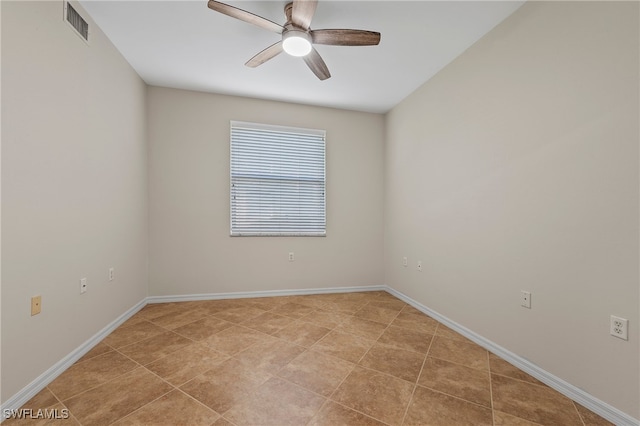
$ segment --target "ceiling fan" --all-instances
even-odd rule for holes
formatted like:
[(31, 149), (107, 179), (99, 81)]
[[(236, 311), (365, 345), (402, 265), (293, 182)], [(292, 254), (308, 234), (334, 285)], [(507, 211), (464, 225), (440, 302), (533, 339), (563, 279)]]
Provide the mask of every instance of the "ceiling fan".
[(282, 35), (282, 40), (268, 47), (249, 60), (245, 65), (251, 67), (256, 67), (275, 57), (283, 51), (293, 56), (302, 57), (305, 62), (316, 76), (321, 80), (328, 79), (331, 75), (325, 63), (312, 44), (318, 44), (344, 46), (360, 46), (377, 45), (380, 41), (380, 33), (371, 31), (348, 29), (331, 29), (311, 30), (310, 25), (317, 6), (317, 0), (294, 0), (286, 5), (284, 10), (287, 21), (281, 25), (259, 16), (216, 0), (208, 0), (208, 7), (213, 10)]

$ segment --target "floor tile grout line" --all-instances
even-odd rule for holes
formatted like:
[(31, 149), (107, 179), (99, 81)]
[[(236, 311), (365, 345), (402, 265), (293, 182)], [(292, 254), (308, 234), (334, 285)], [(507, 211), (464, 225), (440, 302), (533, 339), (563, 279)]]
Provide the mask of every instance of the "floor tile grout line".
[(91, 390), (95, 389), (112, 381), (121, 377), (126, 374), (127, 374), (136, 369), (144, 366), (134, 360), (114, 349), (114, 351), (125, 357), (136, 364), (134, 368), (118, 375), (106, 381), (90, 387), (76, 394), (74, 394), (63, 400), (58, 397), (48, 385), (47, 386), (52, 393), (60, 400), (60, 402), (64, 403), (64, 401), (68, 401)]
[[(273, 375), (271, 375), (270, 379), (273, 378), (279, 379), (284, 381), (296, 387), (311, 393), (324, 399), (323, 403), (317, 411), (311, 417), (311, 419), (317, 415), (325, 404), (329, 399), (328, 397), (318, 393), (305, 387), (295, 383), (285, 378), (279, 376)], [(265, 382), (257, 386), (255, 390), (266, 383), (269, 379), (268, 378)]]
[[(181, 332), (175, 331), (173, 331), (177, 334), (178, 334), (195, 342), (201, 342), (205, 340), (213, 335), (225, 330), (234, 326), (236, 324), (231, 323), (227, 321), (221, 320), (230, 324), (229, 326), (222, 329), (216, 331), (210, 336), (208, 336), (199, 340), (197, 340), (193, 338), (180, 333)], [(193, 324), (193, 323), (189, 323), (191, 324), (186, 324), (188, 325)], [(198, 321), (193, 322), (195, 323), (196, 322)], [(219, 318), (214, 318), (217, 319)], [(182, 327), (177, 327), (180, 328)]]
[(327, 404), (331, 402), (328, 398), (325, 398), (325, 400), (319, 409), (305, 424), (305, 426), (309, 425), (322, 411)]
[[(70, 416), (74, 418), (79, 425), (81, 425), (80, 421), (75, 417), (67, 405), (58, 397), (54, 391), (49, 388), (49, 384), (43, 388), (43, 390), (45, 389), (49, 391), (54, 397), (56, 401), (54, 404), (51, 404), (45, 407), (38, 407), (44, 409), (48, 409), (54, 406), (59, 404), (61, 405), (68, 410)], [(4, 418), (3, 420), (4, 422), (8, 419)]]
[[(140, 364), (133, 360), (132, 361), (138, 365), (132, 369), (125, 372), (109, 380), (87, 389), (66, 399), (65, 401), (68, 401), (72, 399), (80, 396), (98, 388), (116, 380), (131, 372), (137, 370), (135, 369), (142, 368), (146, 370), (146, 371), (150, 371)], [(72, 413), (71, 409), (62, 401), (60, 402), (69, 409), (69, 412)], [(82, 424), (75, 415), (74, 416), (78, 422), (78, 423)], [(126, 355), (122, 354), (121, 355), (126, 357)], [(155, 375), (152, 371), (151, 373)], [(163, 378), (162, 380), (166, 382)], [(169, 385), (173, 387), (170, 383)], [(54, 392), (54, 396), (56, 396)]]
[(339, 401), (332, 399), (335, 393), (350, 375), (357, 365), (355, 365), (351, 372), (350, 371), (331, 394), (330, 396), (326, 397), (327, 402), (331, 402), (341, 406), (349, 410), (351, 410), (382, 423), (386, 425), (390, 424), (369, 414), (367, 414), (353, 407), (350, 407)]
[(353, 367), (359, 367), (363, 369), (368, 370), (381, 375), (395, 379), (396, 379), (400, 380), (409, 384), (414, 384), (416, 383), (406, 379), (404, 379), (389, 373), (380, 371), (370, 367), (357, 364)]
[[(358, 366), (362, 368), (366, 368), (367, 367), (363, 367), (359, 364), (362, 360), (369, 352), (378, 340), (390, 326), (391, 322), (393, 322), (393, 320), (392, 320), (381, 334), (367, 350), (364, 355), (362, 355), (354, 365), (352, 369), (351, 370), (334, 390), (328, 398), (329, 399), (333, 401), (335, 401), (333, 397), (337, 391)], [(385, 373), (381, 373), (389, 376), (394, 377), (396, 376), (389, 375)], [(399, 311), (396, 315), (396, 318), (398, 314), (399, 316)], [(382, 421), (376, 418), (375, 418), (376, 420), (380, 421)], [(373, 370), (371, 369), (369, 370), (376, 371), (377, 373), (377, 370)], [(386, 424), (388, 423), (384, 422), (382, 422)], [(363, 414), (365, 413), (360, 413)]]
[[(220, 351), (206, 343), (203, 341), (209, 339), (203, 339), (202, 343), (213, 350), (217, 352), (235, 359), (235, 356), (240, 354), (261, 343), (266, 343), (262, 339), (262, 335), (259, 340), (242, 349), (237, 351), (232, 354), (228, 354)], [(252, 329), (245, 326), (242, 327), (250, 331), (255, 332), (262, 334), (267, 337), (299, 346), (307, 348), (303, 346), (277, 337), (261, 331)], [(225, 329), (218, 332), (214, 333), (211, 337), (217, 334), (226, 330)]]
[[(315, 342), (311, 346), (305, 347), (306, 351), (313, 352), (322, 355), (337, 359), (341, 361), (347, 362), (354, 365), (354, 369), (358, 364), (359, 360), (355, 362), (344, 359), (337, 356), (314, 349), (315, 345), (322, 340), (329, 334), (333, 331), (341, 333), (350, 334), (360, 339), (372, 341), (374, 345), (377, 341), (377, 339), (375, 340), (360, 336), (349, 332), (345, 330), (340, 330), (336, 329), (342, 324), (338, 324), (333, 327), (330, 331)], [(352, 314), (348, 316), (353, 316)], [(370, 348), (374, 346), (372, 345)], [(348, 377), (348, 375), (344, 378)]]
[[(194, 323), (211, 317), (222, 320), (221, 318), (217, 317), (214, 315), (209, 315), (202, 317), (192, 321), (182, 324), (178, 325), (178, 326), (173, 328), (169, 328), (170, 324), (164, 325), (162, 325), (158, 323), (151, 321), (154, 324), (167, 330), (172, 331), (177, 333), (175, 330), (182, 327), (193, 324)], [(235, 323), (230, 322), (233, 324)], [(226, 321), (229, 322), (231, 321)]]
[(331, 400), (327, 400), (331, 402), (341, 406), (345, 408), (346, 409), (356, 412), (376, 421), (388, 426), (394, 426), (369, 414), (367, 414), (355, 408), (350, 407), (340, 402), (336, 401), (332, 399)]
[[(173, 387), (171, 391), (167, 392), (167, 394), (174, 390), (179, 391), (190, 398), (197, 402), (201, 405), (205, 407), (219, 415), (219, 417), (216, 421), (220, 418), (222, 418), (224, 414), (217, 411), (211, 407), (208, 406), (193, 396), (184, 391), (182, 388), (184, 386), (188, 383), (196, 379), (197, 377), (205, 375), (208, 372), (216, 368), (221, 364), (226, 361), (226, 360), (219, 363), (215, 366), (207, 370), (196, 375), (178, 386), (172, 384), (154, 372), (146, 369)], [(268, 379), (255, 387), (256, 389), (267, 381)], [(227, 360), (232, 358), (232, 356), (226, 355), (228, 356)], [(231, 407), (225, 411), (226, 414), (229, 410), (233, 407)]]
[[(448, 337), (447, 336), (434, 334), (434, 337), (447, 340), (465, 344), (467, 345), (476, 346), (481, 348), (484, 350), (488, 350), (474, 342), (470, 340), (463, 337), (463, 339)], [(445, 326), (443, 324), (439, 323), (437, 324), (443, 326)]]
[[(230, 424), (234, 426), (237, 426), (237, 424), (232, 422), (232, 421), (228, 419), (223, 416), (219, 417), (222, 419), (223, 419)], [(212, 425), (214, 424), (210, 425), (210, 426), (214, 426)], [(215, 422), (214, 423), (215, 425)]]
[[(328, 401), (330, 397), (321, 394), (317, 392), (312, 389), (307, 388), (294, 382), (293, 382), (285, 377), (279, 376), (278, 376), (276, 372), (275, 374), (271, 374), (270, 378), (274, 378), (279, 379), (291, 384), (296, 387), (312, 393), (325, 399)], [(262, 384), (258, 385), (262, 387)]]
[(492, 424), (496, 426), (495, 413), (494, 403), (493, 396), (492, 373), (491, 370), (490, 353), (491, 352), (487, 351), (488, 376), (489, 383), (490, 401), (491, 408)]
[(298, 345), (303, 347), (308, 348), (323, 338), (333, 330), (326, 327), (320, 326), (303, 321), (300, 319), (298, 319), (293, 321), (293, 322), (277, 332), (275, 333), (280, 333), (285, 329), (293, 326), (297, 323), (303, 322), (302, 323), (311, 325), (316, 327), (323, 328), (327, 329), (328, 331), (310, 345), (306, 346), (301, 343), (296, 342), (288, 339), (284, 337), (276, 336), (275, 334), (271, 336), (286, 342)]
[(219, 367), (219, 365), (233, 358), (231, 356), (218, 351), (203, 343), (201, 344), (205, 346), (206, 346), (207, 349), (212, 350), (218, 354), (226, 358), (221, 361), (215, 364), (214, 366), (203, 371), (198, 373), (184, 382), (178, 385), (172, 385), (178, 389), (180, 388), (197, 377), (201, 375), (203, 375), (214, 369)]
[[(491, 373), (491, 374), (522, 383), (529, 385), (532, 385), (538, 387), (538, 388), (549, 389), (555, 392), (556, 392), (560, 393), (554, 389), (543, 383), (533, 383), (533, 382), (502, 374), (494, 372)], [(574, 401), (570, 398), (566, 397), (564, 397), (571, 401)]]
[(444, 391), (432, 388), (431, 387), (419, 384), (416, 384), (416, 387), (421, 387), (446, 396), (468, 403), (487, 410), (491, 410), (490, 406), (483, 405), (473, 401), (463, 398), (459, 396), (453, 395)]
[(364, 355), (360, 357), (360, 358), (356, 364), (359, 365), (359, 364), (362, 360), (370, 351), (373, 347), (379, 340), (389, 328), (391, 324), (397, 317), (401, 311), (399, 311), (396, 315), (387, 325), (381, 334), (375, 341), (373, 345), (371, 345)]
[(356, 337), (362, 339), (377, 342), (377, 341), (384, 331), (379, 336), (374, 339), (368, 337), (364, 337), (360, 335), (354, 333), (348, 330), (342, 329), (337, 329), (337, 327), (332, 330), (332, 331), (336, 331), (342, 333), (348, 334)]
[[(286, 382), (292, 385), (305, 391), (313, 393), (313, 394), (322, 398), (323, 398), (326, 402), (329, 398), (314, 391), (297, 384), (283, 377), (278, 376), (274, 374), (269, 373), (265, 373), (265, 375), (269, 376), (268, 378), (259, 384), (254, 386), (246, 397), (242, 398), (237, 401), (227, 409), (224, 413), (220, 413), (208, 407), (217, 413), (222, 417), (237, 405), (244, 400), (248, 399), (248, 395), (249, 396), (268, 381), (271, 379), (278, 379)], [(320, 408), (312, 417), (313, 418), (320, 410), (324, 405), (324, 401), (323, 404)]]
[(64, 404), (64, 403), (61, 398), (60, 399), (53, 390), (48, 385), (44, 387), (53, 395), (57, 402), (58, 403)]
[(475, 371), (486, 372), (484, 373), (489, 373), (489, 368), (487, 367), (486, 369), (480, 368), (471, 367), (471, 366), (447, 359), (431, 355), (430, 358), (437, 360), (443, 361), (459, 366), (471, 369)]
[(333, 400), (333, 397), (337, 391), (342, 385), (346, 380), (353, 372), (358, 365), (357, 361), (356, 363), (352, 363), (353, 365), (351, 369), (347, 375), (343, 378), (333, 391), (327, 398), (328, 399)]
[[(219, 412), (214, 409), (190, 394), (183, 390), (182, 387), (193, 381), (199, 377), (204, 375), (208, 372), (212, 370), (217, 367), (214, 367), (210, 369), (193, 377), (185, 382), (179, 386), (176, 386), (176, 389), (187, 395), (191, 398), (197, 401), (201, 404), (218, 414), (222, 417), (232, 409), (234, 405), (238, 404), (241, 401), (247, 397), (238, 399), (223, 412)], [(249, 393), (254, 391), (261, 386), (267, 382), (274, 375), (268, 373), (264, 373), (269, 377), (253, 387)], [(228, 359), (232, 359), (231, 357)]]
[(76, 421), (79, 426), (83, 426), (83, 425), (77, 417), (73, 414), (69, 408), (65, 406), (69, 411), (69, 415)]
[[(153, 334), (150, 336), (144, 337), (132, 342), (130, 342), (124, 345), (118, 346), (111, 345), (105, 342), (110, 347), (115, 350), (138, 343), (144, 340), (146, 340), (150, 338), (155, 337), (163, 333), (164, 332), (159, 332), (161, 333)], [(104, 342), (104, 340), (108, 339), (109, 336), (115, 332), (119, 330), (125, 330), (130, 327), (125, 327), (124, 329), (120, 329), (120, 327), (118, 327), (111, 333), (107, 336), (100, 342), (98, 343)], [(154, 323), (147, 321), (148, 322), (157, 327), (163, 328), (166, 331), (172, 331), (166, 328)], [(132, 327), (134, 326), (129, 326)]]
[[(418, 385), (419, 386), (426, 388), (438, 393), (455, 398), (456, 399), (467, 402), (472, 404), (486, 409), (490, 409), (493, 413), (493, 407), (492, 400), (490, 400), (490, 407), (489, 407), (467, 399), (427, 386), (419, 384), (419, 379), (422, 374), (422, 370), (424, 369), (424, 365), (429, 357), (430, 357), (429, 353), (434, 340), (435, 340), (435, 334), (429, 346), (424, 362), (423, 367), (418, 378), (416, 382), (416, 389)], [(491, 373), (487, 370), (473, 369), (477, 371), (487, 372), (490, 379)], [(465, 367), (472, 368), (461, 364), (451, 362), (454, 364)], [(442, 359), (431, 356), (432, 359), (442, 360)], [(487, 353), (487, 362), (488, 360), (488, 350)], [(445, 360), (444, 361), (450, 362), (451, 361)], [(437, 325), (440, 326), (440, 324)], [(415, 393), (415, 387), (414, 390)]]
[(412, 349), (402, 348), (404, 347), (395, 346), (392, 344), (375, 341), (374, 346), (375, 344), (383, 346), (387, 348), (404, 351), (410, 352), (415, 354), (424, 355), (426, 352), (417, 351)]
[(578, 414), (578, 418), (579, 418), (583, 426), (586, 426), (586, 424), (579, 410), (578, 409), (575, 401), (571, 400), (572, 403), (577, 414)]
[(136, 409), (127, 414), (112, 421), (108, 424), (110, 425), (126, 418), (141, 410), (148, 405), (158, 400), (167, 395), (175, 390), (175, 388), (171, 389), (167, 392), (161, 395), (154, 399), (149, 401)]
[[(205, 315), (202, 317), (184, 324), (182, 324), (175, 328), (179, 328), (188, 325), (206, 318), (212, 317), (232, 323), (232, 324), (236, 324), (236, 323), (226, 320), (215, 315), (233, 309), (238, 309), (231, 307), (233, 308), (228, 308), (214, 313)], [(168, 328), (157, 323), (152, 320), (165, 316), (164, 314), (159, 316), (152, 319), (147, 319), (147, 321), (154, 323), (154, 324), (164, 328)], [(166, 315), (175, 314), (179, 314), (183, 312), (170, 312), (166, 314)], [(264, 313), (270, 310), (264, 310), (263, 314)], [(262, 310), (264, 309), (258, 308), (254, 308)], [(180, 302), (172, 302), (175, 303), (182, 303)], [(262, 313), (258, 315), (256, 316), (262, 315)], [(171, 329), (172, 332), (175, 329)], [(207, 308), (202, 308), (205, 309)]]
[(135, 360), (129, 356), (117, 349), (114, 349), (114, 351), (130, 360), (138, 365), (138, 367), (143, 367), (145, 366), (141, 363)]
[[(333, 316), (337, 313), (336, 312), (332, 312), (328, 310), (320, 308), (317, 308), (317, 309), (302, 317), (301, 320), (305, 321), (305, 319), (314, 313), (319, 313), (317, 312), (328, 314)], [(337, 326), (342, 324), (344, 322), (341, 320), (337, 320), (339, 324), (334, 324), (333, 326), (334, 330)], [(351, 316), (347, 314), (342, 314), (338, 313), (338, 314), (347, 316)], [(310, 322), (314, 323), (314, 322), (306, 320), (308, 321), (306, 322)]]
[(403, 416), (401, 421), (401, 425), (404, 425), (408, 412), (414, 397), (416, 388), (421, 376), (428, 357), (430, 352), (431, 346), (434, 342), (438, 327), (440, 326), (438, 322), (435, 329), (428, 347), (423, 360), (422, 365), (419, 372), (415, 382), (413, 388), (412, 392), (406, 407), (405, 408)]
[[(221, 355), (230, 356), (216, 350), (208, 345), (202, 341), (198, 341), (188, 337), (175, 333), (180, 336), (185, 338), (191, 341), (191, 342), (182, 347), (177, 349), (158, 358), (145, 364), (138, 363), (142, 366), (146, 368), (146, 366), (160, 361), (165, 359), (172, 355), (176, 354), (177, 352), (185, 349), (190, 346), (198, 344), (204, 345), (208, 348)], [(138, 362), (131, 358), (134, 362)], [(219, 330), (222, 331), (224, 330)]]
[[(406, 407), (405, 408), (400, 425), (404, 425), (406, 420), (407, 415), (412, 402), (415, 394), (415, 390), (417, 389), (417, 382), (419, 379), (420, 375), (419, 376), (418, 374), (418, 378), (413, 386), (413, 388)], [(425, 355), (425, 360), (423, 360), (423, 366), (426, 361), (426, 357)], [(421, 375), (422, 369), (422, 367), (420, 373)]]
[[(320, 352), (314, 351), (312, 347), (333, 331), (337, 329), (338, 326), (342, 324), (341, 320), (339, 324), (335, 325), (330, 329), (329, 333), (325, 334), (322, 338), (318, 339), (314, 344), (309, 347), (305, 348), (305, 352), (304, 352), (297, 356), (294, 360), (299, 357), (306, 353), (314, 353), (325, 356), (334, 358), (353, 365), (350, 370), (331, 393), (327, 396), (323, 396), (325, 400), (320, 408), (309, 420), (306, 424), (308, 425), (313, 419), (317, 417), (324, 407), (331, 403), (337, 403), (330, 399), (330, 398), (351, 373), (355, 367), (356, 364), (338, 357)], [(292, 360), (275, 373), (277, 374), (289, 365), (293, 360)], [(331, 312), (327, 311), (322, 311), (332, 314), (336, 314)], [(303, 317), (304, 318), (311, 314), (311, 313)], [(279, 374), (278, 377), (283, 378)], [(285, 377), (283, 379), (288, 381)]]
[[(184, 348), (184, 346), (179, 348), (178, 348), (158, 358), (151, 361), (146, 364), (143, 364), (137, 361), (130, 357), (129, 358), (143, 366), (155, 362), (164, 358)], [(158, 337), (160, 335), (157, 335), (137, 342), (129, 345), (123, 346), (118, 349), (123, 349), (130, 346), (140, 343), (144, 341), (150, 340)], [(182, 338), (190, 340), (190, 343), (187, 343), (185, 346), (192, 344), (197, 342), (192, 339), (189, 338), (181, 335), (177, 333), (173, 332), (173, 333)], [(119, 350), (117, 351), (123, 355), (128, 356)]]
[[(106, 354), (116, 349), (107, 344), (102, 341), (100, 341), (96, 344), (79, 359), (75, 361), (73, 365), (80, 364), (95, 358), (102, 355)], [(108, 347), (109, 348), (106, 352), (92, 356), (88, 358), (84, 359), (82, 359), (96, 347), (101, 344), (102, 344)]]
[(327, 356), (342, 361), (347, 362), (354, 365), (356, 367), (357, 363), (340, 357), (329, 353), (323, 352), (317, 349), (312, 346), (312, 347), (307, 348), (307, 352), (308, 351), (318, 354)]
[(73, 418), (77, 423), (78, 425), (82, 426), (82, 424), (78, 418), (72, 413), (70, 408), (66, 405), (64, 403), (60, 402), (61, 405), (68, 410), (69, 416)]
[(504, 378), (522, 383), (523, 384), (536, 386), (537, 388), (541, 388), (546, 389), (556, 394), (562, 399), (567, 400), (573, 404), (575, 410), (577, 411), (580, 421), (584, 424), (585, 422), (582, 417), (582, 416), (577, 408), (577, 403), (570, 398), (560, 393), (556, 390), (550, 387), (545, 384), (539, 384), (530, 382), (507, 376), (493, 373)]
[[(491, 417), (493, 421), (494, 426), (496, 426), (496, 411), (500, 411), (494, 407), (493, 400), (493, 375), (504, 377), (509, 378), (507, 379), (512, 379), (512, 377), (502, 375), (502, 374), (495, 373), (491, 371), (491, 352), (487, 351), (487, 355), (489, 363), (489, 390), (491, 398)], [(535, 422), (531, 420), (527, 419), (507, 413), (511, 416), (539, 425), (540, 423)], [(520, 380), (521, 382), (534, 385), (534, 383), (527, 382), (523, 380)], [(513, 380), (518, 380), (517, 378)], [(582, 421), (582, 418), (579, 419)]]

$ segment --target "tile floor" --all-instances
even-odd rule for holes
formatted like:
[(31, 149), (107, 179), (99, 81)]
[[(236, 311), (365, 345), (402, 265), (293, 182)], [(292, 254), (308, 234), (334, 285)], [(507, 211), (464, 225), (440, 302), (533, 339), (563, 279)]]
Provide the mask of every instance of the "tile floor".
[[(460, 335), (385, 292), (355, 293), (189, 302), (148, 305), (123, 324), (24, 406), (33, 409), (69, 409), (68, 420), (33, 421), (29, 424), (120, 425), (404, 425), (606, 425), (606, 421)], [(11, 419), (4, 424), (20, 424), (26, 421)]]

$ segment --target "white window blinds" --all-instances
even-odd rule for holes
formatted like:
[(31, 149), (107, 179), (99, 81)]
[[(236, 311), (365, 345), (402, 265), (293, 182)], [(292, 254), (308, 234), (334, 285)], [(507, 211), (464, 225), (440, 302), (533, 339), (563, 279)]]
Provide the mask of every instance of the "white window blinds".
[(284, 127), (242, 122), (231, 121), (231, 236), (326, 236), (325, 181), (325, 131)]

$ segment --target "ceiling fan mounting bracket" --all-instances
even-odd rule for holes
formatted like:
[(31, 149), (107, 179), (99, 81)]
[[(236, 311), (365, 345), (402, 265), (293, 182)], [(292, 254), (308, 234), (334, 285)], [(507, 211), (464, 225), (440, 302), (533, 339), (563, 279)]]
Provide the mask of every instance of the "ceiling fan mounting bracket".
[(288, 22), (282, 27), (284, 28), (282, 33), (283, 35), (288, 32), (292, 31), (305, 33), (309, 35), (311, 31), (309, 29), (305, 29), (295, 25), (295, 24)]

